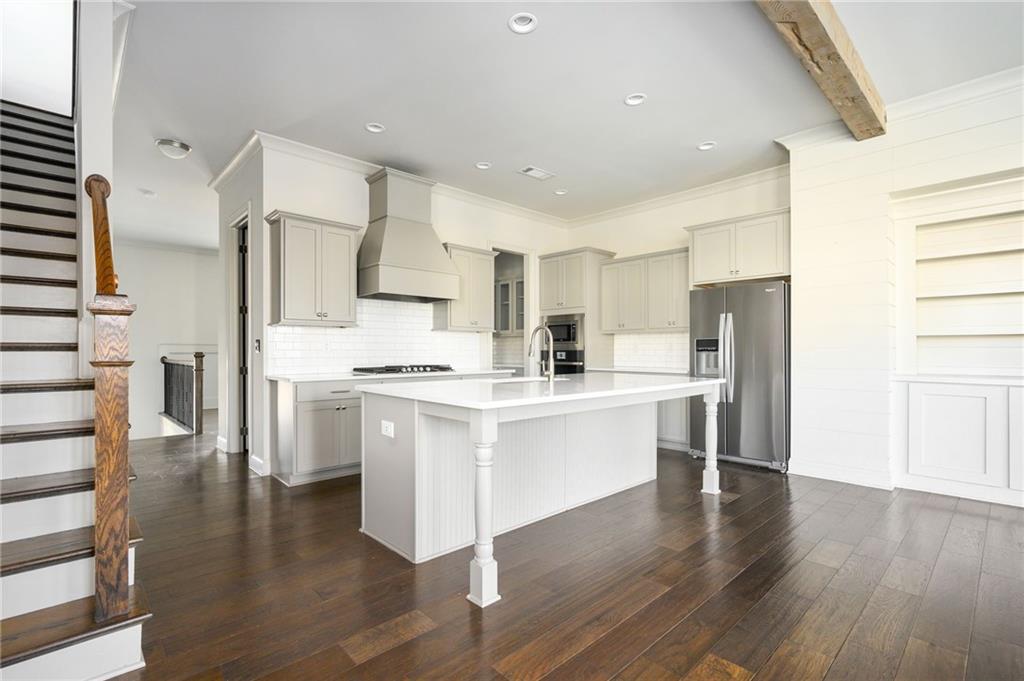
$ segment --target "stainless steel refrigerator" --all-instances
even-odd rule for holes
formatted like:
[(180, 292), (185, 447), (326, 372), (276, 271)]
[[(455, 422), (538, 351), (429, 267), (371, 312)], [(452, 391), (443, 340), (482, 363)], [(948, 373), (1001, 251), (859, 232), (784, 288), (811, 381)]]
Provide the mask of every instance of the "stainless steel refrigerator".
[[(690, 294), (690, 320), (691, 372), (697, 376), (720, 376), (726, 378), (718, 411), (718, 454), (721, 459), (768, 467), (785, 472), (788, 467), (789, 451), (790, 285), (784, 281), (765, 281), (694, 290)], [(693, 455), (705, 455), (703, 400), (691, 399), (689, 407), (690, 447)]]

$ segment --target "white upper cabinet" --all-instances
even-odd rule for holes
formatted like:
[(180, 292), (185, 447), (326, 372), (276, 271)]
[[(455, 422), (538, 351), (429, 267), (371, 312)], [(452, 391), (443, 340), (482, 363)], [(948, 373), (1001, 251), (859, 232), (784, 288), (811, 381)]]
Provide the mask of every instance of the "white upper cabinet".
[(460, 280), (459, 299), (434, 303), (434, 329), (439, 330), (448, 330), (490, 332), (494, 330), (494, 262), (496, 252), (451, 244), (445, 244), (454, 265), (459, 274)]
[(687, 250), (658, 253), (603, 263), (601, 267), (601, 330), (607, 333), (619, 333), (652, 330), (685, 330), (688, 326), (688, 304), (689, 290)]
[(271, 229), (271, 323), (291, 325), (348, 326), (356, 323), (356, 240), (360, 227), (276, 211), (266, 217)]
[(688, 228), (691, 234), (691, 253), (694, 284), (704, 284), (743, 279), (753, 279), (789, 275), (789, 223), (787, 210), (775, 212), (738, 221)]
[(647, 258), (647, 330), (672, 330), (689, 327), (689, 298), (688, 253), (684, 249), (673, 253), (654, 255)]
[(541, 310), (547, 312), (555, 312), (571, 308), (583, 308), (586, 304), (586, 254), (582, 252), (542, 258), (540, 262), (540, 302)]
[(495, 297), (494, 303), (495, 325), (495, 332), (501, 335), (521, 335), (523, 331), (525, 315), (524, 306), (524, 279), (503, 279), (494, 284)]

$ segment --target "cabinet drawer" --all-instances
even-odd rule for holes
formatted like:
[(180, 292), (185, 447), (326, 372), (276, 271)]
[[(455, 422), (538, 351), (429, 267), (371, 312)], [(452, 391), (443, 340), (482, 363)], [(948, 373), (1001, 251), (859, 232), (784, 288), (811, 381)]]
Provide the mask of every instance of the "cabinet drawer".
[(379, 383), (383, 381), (370, 379), (355, 381), (334, 381), (299, 383), (296, 390), (296, 402), (304, 402), (322, 400), (340, 400), (360, 397), (360, 393), (355, 389), (357, 385), (364, 384)]

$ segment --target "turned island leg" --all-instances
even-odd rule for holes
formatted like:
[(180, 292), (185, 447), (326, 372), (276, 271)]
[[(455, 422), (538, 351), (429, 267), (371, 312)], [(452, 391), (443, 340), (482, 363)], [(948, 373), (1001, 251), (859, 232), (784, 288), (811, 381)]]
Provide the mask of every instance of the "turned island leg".
[(471, 420), (471, 432), (474, 444), (475, 468), (475, 530), (474, 557), (470, 563), (470, 588), (466, 599), (483, 608), (501, 599), (497, 588), (498, 567), (493, 555), (493, 522), (492, 471), (494, 448), (497, 437), (496, 415), (491, 412), (477, 412)]
[(719, 472), (717, 468), (718, 429), (717, 410), (719, 388), (716, 386), (712, 392), (704, 395), (706, 417), (705, 422), (705, 443), (706, 447), (705, 466), (703, 473), (703, 493), (716, 495), (720, 493), (719, 480)]

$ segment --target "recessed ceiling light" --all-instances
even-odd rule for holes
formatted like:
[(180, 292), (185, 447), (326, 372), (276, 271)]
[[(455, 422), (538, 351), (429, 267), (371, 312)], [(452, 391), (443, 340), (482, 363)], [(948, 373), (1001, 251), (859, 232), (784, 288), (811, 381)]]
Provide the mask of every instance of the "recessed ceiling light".
[(513, 15), (508, 21), (509, 28), (516, 34), (526, 34), (532, 32), (536, 27), (538, 22), (536, 16), (530, 13), (524, 12), (520, 12)]
[(159, 138), (155, 140), (156, 146), (163, 154), (169, 158), (178, 160), (186, 157), (192, 149), (190, 145), (179, 140), (164, 138)]
[(624, 102), (625, 105), (633, 107), (634, 106), (638, 106), (642, 104), (646, 101), (647, 97), (646, 93), (632, 93), (625, 97)]
[(485, 170), (492, 168), (492, 163), (488, 161), (480, 161), (475, 164), (476, 169)]
[(138, 190), (140, 194), (147, 198), (153, 199), (157, 197), (157, 193), (154, 191), (143, 187), (139, 187)]
[(700, 143), (696, 148), (700, 151), (709, 151), (717, 147), (717, 142), (711, 140)]
[(385, 126), (379, 123), (375, 122), (370, 122), (365, 125), (365, 129), (369, 132), (373, 134), (377, 134), (382, 133), (386, 130)]
[(569, 190), (565, 189), (558, 189), (553, 191), (553, 193), (558, 196), (563, 196), (567, 194)]

